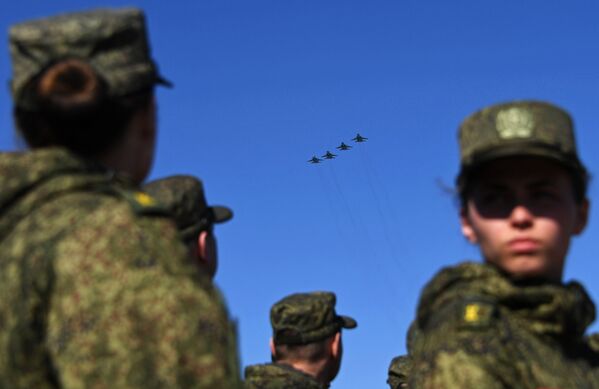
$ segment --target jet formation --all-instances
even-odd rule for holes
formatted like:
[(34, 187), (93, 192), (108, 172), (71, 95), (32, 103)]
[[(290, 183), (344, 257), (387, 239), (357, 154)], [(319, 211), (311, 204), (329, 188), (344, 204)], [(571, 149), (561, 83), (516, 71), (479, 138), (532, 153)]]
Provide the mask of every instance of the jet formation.
[[(308, 163), (315, 164), (321, 163), (324, 160), (330, 160), (336, 158), (338, 155), (331, 152), (328, 149), (325, 154), (320, 157), (320, 158), (315, 155), (307, 161)], [(356, 143), (362, 143), (366, 142), (369, 138), (364, 137), (357, 133), (355, 137), (350, 139)], [(335, 148), (342, 151), (347, 151), (354, 147), (343, 142)]]

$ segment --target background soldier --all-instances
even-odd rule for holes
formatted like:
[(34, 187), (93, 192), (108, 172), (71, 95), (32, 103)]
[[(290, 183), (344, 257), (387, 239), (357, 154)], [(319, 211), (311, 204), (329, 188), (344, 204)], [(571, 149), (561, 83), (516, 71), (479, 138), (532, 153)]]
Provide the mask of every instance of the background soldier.
[(389, 385), (390, 389), (394, 389), (407, 388), (408, 379), (411, 367), (411, 358), (407, 355), (402, 356), (398, 356), (392, 359), (388, 371), (388, 378), (387, 382)]
[(270, 341), (273, 363), (260, 365), (248, 366), (245, 371), (247, 389), (317, 389), (328, 388), (330, 383), (339, 372), (342, 355), (341, 329), (354, 329), (357, 325), (355, 320), (347, 316), (340, 316), (335, 313), (336, 295), (330, 292), (295, 293), (273, 304), (270, 314), (273, 336)]
[(143, 190), (149, 194), (168, 210), (174, 218), (185, 245), (189, 248), (193, 260), (213, 278), (218, 268), (218, 255), (217, 242), (213, 230), (214, 224), (221, 223), (228, 221), (234, 216), (230, 208), (222, 206), (208, 206), (204, 194), (202, 182), (193, 176), (179, 175), (156, 180), (144, 185)]

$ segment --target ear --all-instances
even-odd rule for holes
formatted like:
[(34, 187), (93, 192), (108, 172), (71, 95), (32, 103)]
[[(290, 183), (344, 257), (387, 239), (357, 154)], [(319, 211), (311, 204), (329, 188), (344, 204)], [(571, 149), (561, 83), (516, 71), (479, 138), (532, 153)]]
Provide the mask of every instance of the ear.
[(460, 208), (460, 218), (461, 230), (463, 235), (470, 243), (474, 244), (478, 243), (477, 237), (472, 225), (468, 214), (467, 205)]
[(207, 250), (207, 239), (208, 233), (205, 231), (201, 231), (198, 235), (197, 245), (198, 251), (198, 257), (199, 261), (205, 264), (208, 262)]
[(272, 356), (276, 358), (276, 350), (273, 338), (271, 337), (269, 341), (269, 345), (271, 353)]
[(341, 352), (341, 331), (338, 331), (334, 336), (331, 343), (330, 344), (330, 350), (331, 354), (334, 358), (338, 358)]
[(573, 232), (574, 235), (578, 235), (582, 233), (586, 227), (588, 222), (588, 218), (590, 207), (590, 203), (588, 199), (586, 199), (578, 206), (577, 213), (577, 217)]

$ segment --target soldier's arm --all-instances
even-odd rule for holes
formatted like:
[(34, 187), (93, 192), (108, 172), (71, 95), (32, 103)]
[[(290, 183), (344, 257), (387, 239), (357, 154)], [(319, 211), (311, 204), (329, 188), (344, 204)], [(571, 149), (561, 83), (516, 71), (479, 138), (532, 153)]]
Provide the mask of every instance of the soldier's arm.
[(54, 265), (55, 279), (48, 326), (47, 342), (53, 364), (64, 387), (107, 388), (236, 388), (240, 386), (237, 368), (237, 350), (228, 316), (223, 304), (212, 285), (187, 263), (187, 255), (170, 222), (132, 218), (120, 204), (113, 204), (113, 211), (93, 213), (58, 246)]

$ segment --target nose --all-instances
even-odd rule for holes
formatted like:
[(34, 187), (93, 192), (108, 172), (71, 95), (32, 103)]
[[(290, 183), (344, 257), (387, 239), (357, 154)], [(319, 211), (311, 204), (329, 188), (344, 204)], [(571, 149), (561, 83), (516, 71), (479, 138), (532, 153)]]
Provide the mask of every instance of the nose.
[(533, 223), (534, 215), (527, 206), (521, 204), (517, 204), (512, 210), (510, 217), (511, 224), (515, 227), (521, 229), (530, 227)]

